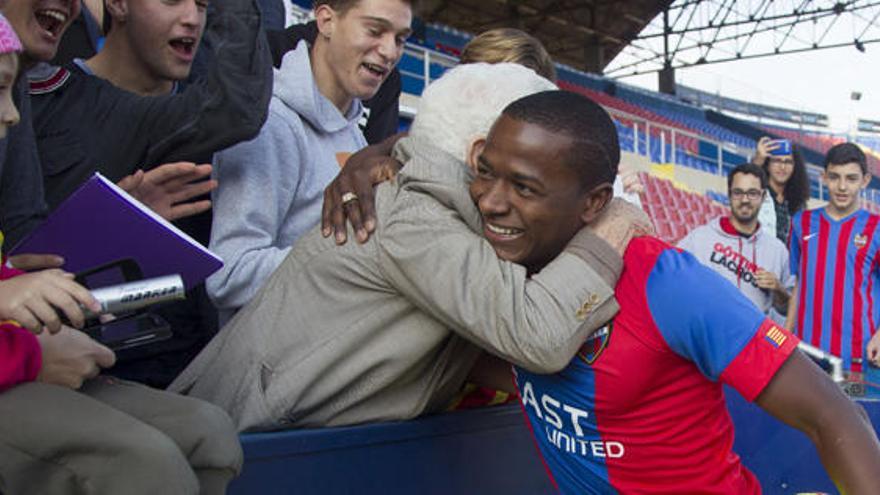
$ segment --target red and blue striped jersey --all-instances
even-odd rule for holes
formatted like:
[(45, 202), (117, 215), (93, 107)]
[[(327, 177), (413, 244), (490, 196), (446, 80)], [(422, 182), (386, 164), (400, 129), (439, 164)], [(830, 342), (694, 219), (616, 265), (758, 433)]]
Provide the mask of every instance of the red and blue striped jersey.
[(722, 383), (730, 384), (749, 400), (755, 400), (796, 346), (797, 338), (774, 324), (731, 284), (690, 255), (651, 237), (633, 239), (624, 255), (624, 269), (615, 291), (621, 310), (608, 327), (591, 337), (563, 372), (542, 376), (515, 367), (515, 376), (525, 414), (553, 480), (563, 494), (664, 493), (709, 493), (742, 494), (761, 493), (759, 484), (733, 451), (733, 426), (725, 405)]
[(846, 369), (862, 371), (861, 361), (867, 344), (877, 327), (878, 319), (878, 271), (877, 267), (880, 236), (876, 235), (879, 217), (861, 209), (840, 220), (834, 220), (822, 209), (798, 212), (793, 218), (789, 242), (791, 271), (798, 279), (797, 308), (795, 333), (806, 342), (842, 358)]

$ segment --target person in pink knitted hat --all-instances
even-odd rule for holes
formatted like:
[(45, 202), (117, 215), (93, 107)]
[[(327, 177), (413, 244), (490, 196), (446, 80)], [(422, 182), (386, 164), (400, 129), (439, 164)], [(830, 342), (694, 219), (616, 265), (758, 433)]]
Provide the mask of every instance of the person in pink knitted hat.
[(8, 128), (18, 123), (19, 119), (19, 113), (12, 99), (12, 88), (19, 69), (19, 54), (22, 49), (22, 44), (12, 27), (6, 18), (0, 15), (0, 138), (5, 137)]

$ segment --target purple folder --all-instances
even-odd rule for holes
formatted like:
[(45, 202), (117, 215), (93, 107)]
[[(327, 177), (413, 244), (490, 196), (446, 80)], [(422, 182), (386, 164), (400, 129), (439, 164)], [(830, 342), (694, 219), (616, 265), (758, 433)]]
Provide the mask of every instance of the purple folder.
[(46, 221), (12, 249), (11, 253), (57, 254), (65, 258), (63, 269), (75, 273), (90, 269), (122, 259), (131, 258), (137, 262), (144, 277), (148, 278), (172, 274), (180, 274), (188, 290), (222, 267), (222, 260), (203, 246), (101, 175), (96, 173), (57, 208)]

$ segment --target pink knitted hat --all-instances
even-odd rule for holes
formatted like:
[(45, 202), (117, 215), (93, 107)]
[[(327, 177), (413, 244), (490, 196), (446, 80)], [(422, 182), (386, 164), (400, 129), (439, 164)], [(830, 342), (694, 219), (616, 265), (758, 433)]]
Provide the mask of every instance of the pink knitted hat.
[(22, 52), (22, 45), (20, 40), (7, 19), (0, 13), (0, 54), (5, 54), (13, 52)]

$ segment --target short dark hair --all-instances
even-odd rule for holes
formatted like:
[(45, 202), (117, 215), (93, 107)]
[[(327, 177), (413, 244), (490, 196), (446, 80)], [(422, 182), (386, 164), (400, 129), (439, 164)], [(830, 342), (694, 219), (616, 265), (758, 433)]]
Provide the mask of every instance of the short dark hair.
[[(314, 0), (313, 5), (313, 9), (315, 9), (321, 5), (327, 5), (335, 11), (343, 14), (350, 9), (359, 3), (362, 0)], [(417, 6), (417, 0), (400, 0), (410, 6), (414, 14)]]
[(851, 163), (858, 163), (863, 174), (868, 175), (867, 162), (865, 154), (857, 145), (849, 142), (834, 145), (826, 154), (824, 162), (824, 169), (827, 170), (830, 165), (841, 165)]
[(727, 178), (728, 188), (728, 192), (731, 190), (734, 177), (737, 174), (746, 174), (758, 177), (762, 190), (767, 190), (768, 186), (768, 177), (763, 167), (747, 162), (748, 163), (743, 163), (737, 166), (729, 173)]
[(614, 183), (620, 159), (620, 151), (616, 127), (608, 113), (599, 105), (587, 97), (573, 92), (561, 90), (549, 90), (526, 96), (515, 101), (504, 109), (502, 114), (522, 122), (535, 124), (549, 131), (557, 133), (565, 133), (572, 138), (573, 143), (568, 153), (567, 162), (579, 175), (582, 186), (585, 190), (604, 182)]

